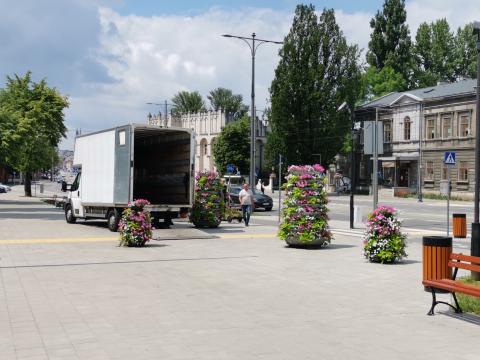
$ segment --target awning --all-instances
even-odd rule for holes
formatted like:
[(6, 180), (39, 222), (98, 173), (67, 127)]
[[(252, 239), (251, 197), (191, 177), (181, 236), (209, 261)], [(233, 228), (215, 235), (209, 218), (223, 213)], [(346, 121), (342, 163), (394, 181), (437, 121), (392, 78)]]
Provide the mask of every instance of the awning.
[(397, 158), (394, 156), (390, 156), (392, 157), (379, 157), (378, 160), (383, 161), (395, 161)]

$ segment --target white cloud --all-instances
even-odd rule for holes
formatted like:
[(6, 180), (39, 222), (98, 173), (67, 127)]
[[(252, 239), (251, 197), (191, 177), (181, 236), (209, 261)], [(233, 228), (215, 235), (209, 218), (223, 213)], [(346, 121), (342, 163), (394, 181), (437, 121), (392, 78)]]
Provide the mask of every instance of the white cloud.
[[(3, 47), (0, 56), (0, 67), (8, 74), (32, 69), (36, 78), (46, 77), (48, 82), (71, 96), (71, 105), (65, 116), (70, 129), (80, 128), (90, 131), (130, 122), (144, 122), (147, 113), (164, 109), (149, 106), (144, 103), (168, 100), (179, 90), (198, 90), (204, 97), (215, 87), (223, 86), (243, 95), (245, 103), (250, 103), (251, 59), (247, 45), (240, 40), (220, 37), (226, 33), (249, 36), (254, 30), (260, 38), (282, 40), (289, 30), (294, 13), (258, 8), (249, 8), (230, 10), (215, 8), (193, 16), (123, 16), (106, 6), (105, 1), (114, 4), (116, 0), (97, 0), (90, 2), (75, 0), (47, 0), (50, 6), (38, 5), (33, 1), (27, 6), (19, 2), (0, 18), (0, 39)], [(413, 39), (419, 23), (446, 17), (454, 29), (480, 17), (480, 2), (476, 0), (415, 0), (406, 2), (407, 18)], [(267, 101), (269, 88), (278, 60), (278, 45), (264, 44), (258, 50), (256, 58), (256, 96), (258, 109), (263, 109)], [(335, 16), (349, 43), (355, 43), (366, 52), (370, 33), (369, 23), (374, 13), (362, 12), (351, 13), (337, 8)], [(72, 147), (71, 139), (62, 146)], [(98, 7), (101, 2), (106, 7)]]

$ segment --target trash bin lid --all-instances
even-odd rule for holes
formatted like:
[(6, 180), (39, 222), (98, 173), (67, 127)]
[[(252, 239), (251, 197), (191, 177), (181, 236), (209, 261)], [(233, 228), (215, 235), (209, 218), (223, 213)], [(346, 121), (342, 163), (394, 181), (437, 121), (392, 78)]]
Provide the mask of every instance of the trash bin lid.
[(466, 214), (456, 213), (455, 213), (451, 215), (454, 217), (461, 218), (466, 218)]
[(452, 237), (440, 236), (424, 236), (423, 239), (423, 246), (428, 246), (447, 247), (451, 247), (452, 245)]

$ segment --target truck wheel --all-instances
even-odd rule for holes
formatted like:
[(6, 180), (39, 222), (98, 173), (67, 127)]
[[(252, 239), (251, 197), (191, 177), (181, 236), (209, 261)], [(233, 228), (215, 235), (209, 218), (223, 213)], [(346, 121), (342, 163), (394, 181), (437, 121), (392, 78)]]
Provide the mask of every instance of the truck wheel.
[(74, 215), (72, 207), (69, 203), (65, 208), (65, 216), (66, 222), (70, 224), (74, 224), (76, 222), (76, 218)]
[(114, 209), (109, 211), (107, 216), (108, 224), (108, 229), (113, 232), (116, 232), (118, 229), (119, 218), (118, 215), (117, 210)]

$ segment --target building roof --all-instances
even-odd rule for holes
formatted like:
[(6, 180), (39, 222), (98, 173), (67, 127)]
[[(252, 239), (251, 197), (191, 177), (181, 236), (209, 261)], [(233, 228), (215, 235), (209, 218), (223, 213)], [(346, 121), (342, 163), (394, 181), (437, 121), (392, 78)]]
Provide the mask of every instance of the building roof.
[(475, 94), (476, 79), (467, 79), (452, 83), (447, 83), (429, 87), (411, 90), (403, 92), (395, 92), (387, 94), (379, 98), (361, 105), (358, 109), (365, 109), (379, 107), (387, 107), (393, 105), (396, 101), (405, 96), (412, 98), (418, 101), (427, 101), (447, 97), (456, 97), (458, 96)]

